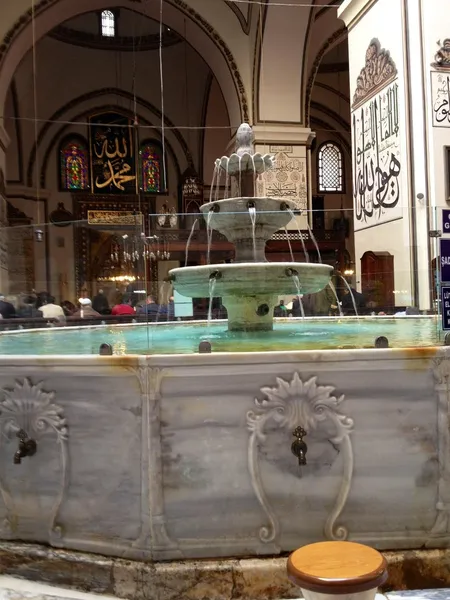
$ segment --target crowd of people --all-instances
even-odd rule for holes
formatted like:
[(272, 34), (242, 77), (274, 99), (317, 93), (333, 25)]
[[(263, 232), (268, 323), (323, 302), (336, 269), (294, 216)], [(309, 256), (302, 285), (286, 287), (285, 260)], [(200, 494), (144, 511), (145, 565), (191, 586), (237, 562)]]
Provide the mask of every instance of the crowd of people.
[(362, 314), (366, 307), (365, 296), (349, 286), (339, 289), (334, 289), (328, 284), (324, 289), (317, 293), (301, 296), (297, 296), (287, 305), (282, 299), (274, 310), (274, 317), (285, 317), (290, 316), (294, 317), (311, 316), (339, 316), (340, 314), (349, 315)]
[(174, 319), (174, 306), (173, 297), (170, 297), (167, 304), (158, 304), (154, 296), (148, 295), (144, 302), (140, 302), (131, 294), (123, 294), (117, 296), (114, 303), (110, 304), (102, 289), (92, 299), (83, 296), (78, 300), (77, 305), (67, 300), (57, 304), (54, 297), (46, 291), (29, 295), (23, 294), (16, 296), (6, 296), (0, 293), (0, 319), (55, 319), (62, 322), (68, 318), (79, 319), (94, 319), (108, 316), (115, 317), (141, 315), (153, 321)]

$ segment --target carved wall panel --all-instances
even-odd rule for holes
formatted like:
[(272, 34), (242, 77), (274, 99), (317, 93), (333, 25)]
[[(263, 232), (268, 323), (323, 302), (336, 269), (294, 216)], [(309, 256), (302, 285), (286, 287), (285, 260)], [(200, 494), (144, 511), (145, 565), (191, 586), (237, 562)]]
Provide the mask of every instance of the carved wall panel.
[[(0, 402), (0, 443), (2, 455), (2, 463), (0, 467), (0, 493), (6, 509), (6, 517), (3, 523), (3, 536), (20, 537), (20, 533), (27, 534), (29, 527), (37, 521), (47, 528), (49, 542), (56, 541), (63, 536), (63, 529), (58, 520), (59, 511), (65, 495), (68, 481), (69, 464), (68, 445), (68, 431), (62, 408), (54, 402), (55, 393), (44, 391), (44, 382), (34, 384), (26, 378), (21, 381), (17, 381), (12, 389), (2, 389), (3, 398)], [(18, 463), (19, 436), (20, 432), (26, 433), (26, 439), (36, 441), (37, 451), (33, 456), (24, 456)], [(37, 502), (39, 494), (42, 500)]]
[(357, 79), (357, 85), (353, 99), (351, 119), (352, 131), (353, 190), (355, 224), (355, 232), (364, 229), (402, 218), (402, 172), (404, 168), (401, 153), (401, 125), (399, 84), (396, 79), (397, 70), (389, 52), (381, 48), (378, 40), (373, 40), (366, 53), (366, 64)]
[[(247, 426), (250, 433), (248, 444), (248, 464), (252, 485), (259, 503), (266, 516), (267, 522), (259, 531), (259, 539), (265, 543), (273, 542), (277, 543), (282, 533), (276, 505), (272, 503), (266, 490), (260, 466), (264, 455), (267, 460), (267, 449), (270, 439), (280, 430), (291, 436), (298, 426), (304, 429), (309, 440), (310, 454), (314, 454), (314, 445), (330, 444), (339, 449), (337, 453), (342, 453), (344, 467), (339, 491), (333, 507), (324, 524), (324, 535), (327, 540), (347, 540), (348, 532), (344, 526), (336, 524), (345, 506), (351, 486), (353, 473), (353, 450), (350, 435), (353, 429), (353, 421), (338, 410), (345, 396), (336, 397), (332, 395), (335, 390), (330, 386), (319, 386), (316, 377), (303, 381), (297, 371), (289, 382), (277, 377), (277, 387), (261, 387), (262, 399), (255, 398), (256, 410), (247, 412)], [(308, 484), (303, 481), (303, 488), (300, 483), (309, 476), (308, 468), (299, 466), (297, 494), (300, 498)], [(290, 460), (294, 463), (296, 459), (287, 443), (283, 462)], [(310, 461), (317, 464), (323, 460), (320, 450)]]

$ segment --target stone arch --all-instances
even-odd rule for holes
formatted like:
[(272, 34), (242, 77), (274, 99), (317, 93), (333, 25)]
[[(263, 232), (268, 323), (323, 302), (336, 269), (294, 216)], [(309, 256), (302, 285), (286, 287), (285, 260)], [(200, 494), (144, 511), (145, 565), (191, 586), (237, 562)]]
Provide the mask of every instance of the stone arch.
[[(186, 39), (205, 60), (216, 77), (223, 92), (233, 126), (238, 126), (242, 121), (250, 118), (245, 86), (235, 57), (219, 33), (198, 12), (181, 0), (165, 0), (167, 7), (164, 16), (164, 23), (183, 37), (184, 33), (180, 20), (188, 19), (191, 25), (186, 31)], [(15, 70), (25, 55), (30, 50), (32, 10), (28, 8), (16, 21), (7, 32), (0, 45), (0, 110), (3, 111), (7, 92), (10, 86)], [(78, 15), (95, 10), (123, 6), (125, 0), (76, 0), (41, 0), (36, 2), (35, 9), (36, 18), (35, 23), (36, 40), (40, 39), (61, 23)], [(159, 6), (155, 3), (147, 4), (133, 3), (132, 9), (153, 18), (152, 10), (159, 21)], [(14, 3), (19, 8), (19, 0)]]
[[(315, 12), (315, 0), (310, 0), (310, 7), (305, 3), (298, 6), (293, 4), (281, 10), (267, 1), (260, 13), (260, 20), (256, 37), (256, 47), (254, 69), (254, 91), (253, 98), (255, 123), (267, 121), (289, 123), (303, 123), (303, 85), (306, 60), (306, 49)], [(280, 112), (275, 99), (283, 95), (284, 105), (284, 115), (280, 120)], [(282, 24), (284, 43), (280, 46), (279, 40), (280, 22), (282, 17)]]
[[(69, 123), (66, 123), (60, 127), (52, 137), (46, 148), (42, 161), (40, 171), (40, 186), (43, 190), (46, 188), (48, 168), (50, 159), (53, 151), (60, 141), (70, 129), (72, 124), (86, 118), (93, 112), (101, 112), (116, 111), (119, 109), (114, 105), (107, 104), (105, 105), (98, 105), (88, 108), (74, 116)], [(178, 157), (172, 144), (166, 138), (165, 143), (166, 151), (171, 158), (176, 170), (177, 181), (181, 181), (181, 169)], [(33, 187), (33, 180), (35, 153), (32, 158), (31, 154), (27, 172), (27, 183), (28, 187)], [(153, 124), (142, 116), (138, 114), (139, 122), (147, 126), (151, 127)], [(135, 115), (130, 111), (121, 107), (120, 112), (131, 118)]]
[[(35, 142), (30, 153), (27, 170), (27, 185), (32, 186), (36, 158), (37, 148), (43, 144), (43, 141), (53, 126), (54, 122), (62, 119), (70, 111), (82, 104), (91, 100), (107, 96), (117, 96), (122, 97), (128, 100), (133, 100), (133, 95), (119, 88), (103, 88), (103, 89), (90, 92), (74, 99), (57, 110), (47, 121), (41, 129), (38, 135), (37, 143)], [(192, 155), (186, 141), (180, 131), (176, 128), (171, 120), (165, 115), (164, 123), (166, 127), (170, 128), (170, 132), (176, 139), (185, 157), (188, 165), (192, 165)], [(142, 107), (155, 116), (155, 119), (160, 120), (162, 116), (161, 111), (152, 104), (140, 97), (136, 97), (137, 104)], [(83, 111), (80, 115), (70, 120), (74, 121), (82, 119), (91, 109)], [(148, 122), (145, 119), (141, 122), (145, 122), (149, 125), (155, 125)], [(165, 143), (171, 146), (166, 136)], [(122, 112), (127, 112), (125, 109), (121, 108)], [(42, 181), (42, 168), (41, 170), (41, 183)], [(135, 116), (130, 113), (129, 117)], [(64, 126), (60, 129), (65, 130)]]
[(334, 46), (338, 44), (347, 37), (347, 31), (346, 27), (340, 27), (324, 42), (316, 56), (309, 74), (308, 81), (305, 92), (305, 123), (309, 126), (311, 115), (311, 99), (315, 81), (321, 62), (325, 54)]

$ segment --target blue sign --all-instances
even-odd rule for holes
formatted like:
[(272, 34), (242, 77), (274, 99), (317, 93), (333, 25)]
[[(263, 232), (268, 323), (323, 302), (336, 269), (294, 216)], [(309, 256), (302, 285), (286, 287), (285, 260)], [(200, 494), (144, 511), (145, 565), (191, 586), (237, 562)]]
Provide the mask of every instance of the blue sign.
[(450, 238), (440, 238), (440, 281), (443, 283), (450, 283)]
[(442, 212), (442, 222), (443, 234), (450, 234), (450, 210), (448, 209), (443, 209)]
[(445, 331), (450, 331), (450, 286), (442, 286), (441, 291), (441, 300), (442, 322), (442, 329)]

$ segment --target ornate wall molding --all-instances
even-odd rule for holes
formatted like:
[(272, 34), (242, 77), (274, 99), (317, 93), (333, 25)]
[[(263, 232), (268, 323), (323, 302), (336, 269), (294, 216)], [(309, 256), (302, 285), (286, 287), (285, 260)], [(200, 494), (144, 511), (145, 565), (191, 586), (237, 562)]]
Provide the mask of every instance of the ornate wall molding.
[(357, 84), (352, 103), (352, 110), (356, 109), (382, 89), (391, 83), (397, 76), (397, 69), (389, 51), (381, 47), (379, 40), (375, 38), (371, 42), (366, 52), (365, 61), (365, 66), (361, 71), (357, 79)]
[[(353, 429), (353, 420), (337, 410), (344, 399), (343, 395), (336, 397), (332, 395), (336, 388), (317, 385), (317, 377), (313, 377), (305, 382), (296, 371), (291, 380), (287, 381), (281, 378), (276, 378), (277, 386), (273, 388), (267, 387), (260, 388), (264, 399), (255, 398), (256, 410), (247, 412), (247, 426), (250, 433), (248, 444), (248, 464), (252, 485), (258, 501), (268, 520), (268, 524), (262, 527), (259, 532), (259, 539), (265, 543), (276, 542), (281, 533), (278, 517), (265, 491), (259, 464), (259, 447), (263, 447), (269, 434), (266, 428), (269, 424), (273, 427), (293, 432), (299, 426), (303, 428), (307, 434), (319, 430), (327, 431), (330, 424), (334, 433), (327, 441), (337, 447), (343, 455), (344, 467), (340, 489), (333, 508), (326, 520), (323, 533), (328, 540), (345, 540), (349, 534), (345, 527), (336, 523), (345, 506), (351, 486), (353, 471), (353, 450), (350, 435)], [(288, 445), (287, 452), (295, 460)]]
[(236, 5), (233, 1), (228, 0), (224, 0), (226, 4), (235, 15), (237, 18), (241, 26), (243, 32), (247, 35), (250, 33), (251, 25), (252, 18), (254, 5), (250, 4), (246, 6), (247, 10), (247, 16), (245, 16), (240, 7)]
[[(37, 452), (35, 456), (23, 459), (25, 461), (39, 461), (40, 447), (44, 440), (53, 437), (59, 449), (60, 461), (59, 490), (52, 507), (48, 534), (50, 542), (55, 542), (63, 537), (63, 528), (58, 522), (59, 510), (67, 490), (69, 465), (68, 444), (68, 431), (63, 409), (53, 402), (55, 397), (55, 392), (45, 392), (43, 382), (34, 385), (26, 378), (21, 381), (17, 381), (12, 389), (3, 389), (3, 398), (0, 402), (0, 443), (10, 442), (8, 446), (8, 452), (3, 454), (4, 459), (13, 461), (14, 451), (9, 449), (17, 446), (17, 433), (22, 429), (37, 442)], [(4, 476), (0, 474), (0, 492), (7, 511), (7, 517), (3, 524), (5, 528), (11, 530), (19, 518), (15, 509), (14, 497), (8, 487)]]
[(431, 66), (437, 70), (444, 71), (450, 71), (450, 38), (445, 38), (442, 44), (438, 41), (439, 48), (434, 58), (435, 62)]

